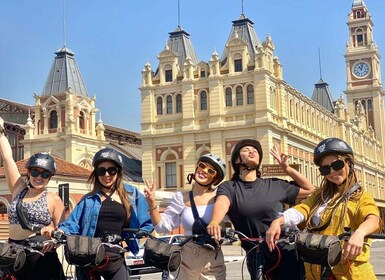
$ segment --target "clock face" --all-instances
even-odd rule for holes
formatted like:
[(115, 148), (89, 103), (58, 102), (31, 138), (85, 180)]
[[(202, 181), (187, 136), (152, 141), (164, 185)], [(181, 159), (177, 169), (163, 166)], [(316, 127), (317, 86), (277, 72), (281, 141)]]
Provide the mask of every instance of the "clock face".
[(353, 74), (357, 77), (364, 77), (368, 75), (369, 73), (369, 65), (367, 63), (361, 62), (360, 63), (356, 63), (353, 68)]

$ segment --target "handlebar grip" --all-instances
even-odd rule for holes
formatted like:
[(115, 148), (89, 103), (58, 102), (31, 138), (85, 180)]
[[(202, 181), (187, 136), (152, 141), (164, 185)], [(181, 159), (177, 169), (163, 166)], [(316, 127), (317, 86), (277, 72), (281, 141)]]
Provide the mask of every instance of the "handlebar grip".
[(131, 233), (135, 234), (139, 232), (140, 231), (141, 231), (140, 229), (132, 228), (123, 228), (122, 231), (122, 233)]

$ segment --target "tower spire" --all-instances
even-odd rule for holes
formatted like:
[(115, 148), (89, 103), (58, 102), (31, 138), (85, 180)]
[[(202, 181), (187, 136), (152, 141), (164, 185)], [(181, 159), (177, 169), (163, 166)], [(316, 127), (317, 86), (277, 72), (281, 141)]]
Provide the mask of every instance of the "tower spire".
[(318, 49), (319, 66), (320, 78), (321, 81), (322, 79), (322, 70), (321, 59), (320, 50), (320, 46)]
[(180, 0), (177, 1), (178, 5), (177, 4), (178, 12), (178, 26), (180, 27), (181, 26), (180, 19)]
[(244, 0), (241, 0), (241, 13), (243, 16), (244, 12)]
[(65, 0), (63, 0), (63, 46), (66, 47), (66, 9)]

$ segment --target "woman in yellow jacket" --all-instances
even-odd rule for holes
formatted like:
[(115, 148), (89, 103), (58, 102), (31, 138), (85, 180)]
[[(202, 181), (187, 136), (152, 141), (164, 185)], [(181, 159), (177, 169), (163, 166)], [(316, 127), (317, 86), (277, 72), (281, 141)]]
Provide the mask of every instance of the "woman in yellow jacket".
[[(336, 138), (329, 138), (320, 142), (314, 150), (314, 162), (318, 167), (323, 178), (320, 188), (314, 194), (302, 203), (286, 211), (271, 224), (266, 236), (269, 248), (273, 249), (274, 241), (278, 239), (281, 231), (281, 226), (296, 225), (303, 222), (307, 225), (305, 230), (326, 235), (338, 235), (344, 232), (344, 227), (350, 227), (353, 232), (352, 236), (343, 245), (343, 256), (339, 264), (331, 268), (334, 279), (372, 280), (376, 279), (372, 266), (369, 262), (370, 254), (370, 246), (364, 237), (379, 230), (381, 222), (379, 211), (371, 195), (361, 187), (346, 198), (345, 194), (357, 183), (357, 177), (354, 168), (354, 160), (352, 148), (343, 140)], [(319, 265), (305, 263), (307, 280), (321, 278), (321, 269)]]

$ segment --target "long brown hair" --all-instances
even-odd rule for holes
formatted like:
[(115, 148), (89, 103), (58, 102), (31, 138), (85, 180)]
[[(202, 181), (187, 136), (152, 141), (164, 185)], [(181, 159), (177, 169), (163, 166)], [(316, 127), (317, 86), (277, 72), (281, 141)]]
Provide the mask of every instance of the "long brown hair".
[[(122, 202), (126, 212), (126, 217), (125, 224), (128, 225), (130, 219), (131, 211), (131, 204), (128, 198), (130, 194), (125, 190), (123, 182), (123, 174), (122, 169), (118, 167), (115, 165), (118, 169), (117, 175), (117, 179), (114, 187), (120, 198)], [(92, 171), (87, 181), (87, 183), (91, 189), (91, 193), (95, 194), (101, 191), (103, 186), (98, 177), (96, 173), (97, 167)], [(99, 164), (101, 163), (100, 161)]]
[[(312, 219), (315, 214), (321, 205), (325, 204), (327, 200), (327, 205), (326, 209), (332, 210), (334, 211), (330, 211), (330, 215), (333, 215), (336, 209), (333, 209), (336, 204), (348, 191), (353, 185), (357, 183), (358, 179), (354, 169), (354, 159), (353, 155), (349, 154), (335, 154), (339, 159), (343, 160), (348, 164), (349, 168), (349, 172), (347, 177), (345, 181), (339, 186), (327, 180), (324, 176), (320, 188), (321, 190), (316, 197), (315, 202), (310, 212), (309, 217), (306, 223), (306, 228), (309, 230), (315, 230), (323, 225), (316, 226), (312, 223)], [(347, 206), (348, 200), (356, 201), (361, 195), (363, 191), (361, 187), (360, 189), (353, 193), (349, 198), (342, 202), (342, 209), (343, 213), (340, 218), (343, 218), (346, 214), (347, 210)], [(340, 221), (340, 224), (343, 228), (343, 221)]]

